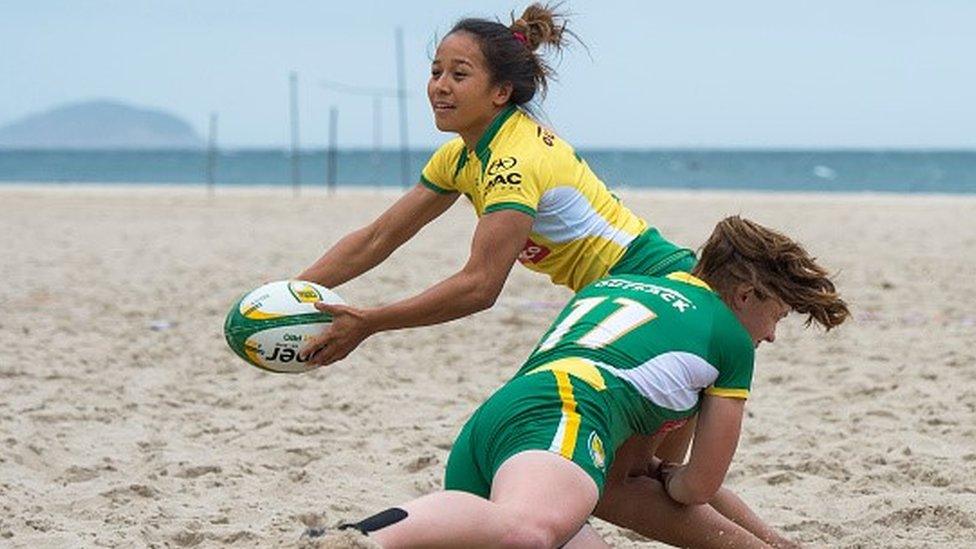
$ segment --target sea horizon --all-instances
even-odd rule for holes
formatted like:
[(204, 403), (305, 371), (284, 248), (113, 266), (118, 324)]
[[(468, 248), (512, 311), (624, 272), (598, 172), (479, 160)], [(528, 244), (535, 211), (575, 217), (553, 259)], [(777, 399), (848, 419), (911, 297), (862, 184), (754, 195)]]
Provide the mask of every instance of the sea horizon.
[[(578, 148), (578, 154), (611, 189), (616, 187), (684, 189), (734, 189), (770, 191), (937, 193), (976, 194), (976, 150), (853, 148), (816, 149), (706, 148)], [(222, 148), (212, 152), (202, 149), (0, 149), (0, 184), (14, 182), (44, 184), (75, 183), (128, 183), (205, 185), (212, 180), (215, 185), (294, 185), (296, 175), (302, 186), (325, 186), (330, 180), (341, 186), (401, 187), (415, 183), (434, 149), (414, 148), (408, 151), (408, 176), (404, 179), (401, 151), (388, 148), (378, 149), (354, 147), (336, 149), (334, 167), (328, 149), (312, 147), (298, 150), (297, 174), (290, 148)]]

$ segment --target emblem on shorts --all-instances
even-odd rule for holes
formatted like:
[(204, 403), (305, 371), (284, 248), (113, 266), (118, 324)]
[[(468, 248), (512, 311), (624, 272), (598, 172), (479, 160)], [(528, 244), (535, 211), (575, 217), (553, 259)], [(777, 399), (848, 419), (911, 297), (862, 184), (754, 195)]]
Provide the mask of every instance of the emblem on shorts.
[(589, 435), (588, 442), (588, 447), (591, 459), (594, 465), (601, 470), (605, 469), (606, 456), (603, 442), (595, 430)]

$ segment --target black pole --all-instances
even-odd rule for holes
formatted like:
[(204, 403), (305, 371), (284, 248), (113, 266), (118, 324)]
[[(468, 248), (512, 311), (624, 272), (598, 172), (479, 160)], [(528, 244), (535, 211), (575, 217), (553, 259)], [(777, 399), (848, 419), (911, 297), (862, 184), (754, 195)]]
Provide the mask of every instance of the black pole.
[(330, 194), (335, 193), (337, 180), (337, 127), (338, 111), (336, 107), (330, 107), (329, 132), (328, 168), (327, 173), (327, 187)]
[(297, 81), (298, 75), (293, 70), (290, 74), (290, 109), (291, 131), (291, 176), (294, 196), (299, 194), (300, 184), (299, 131), (299, 120), (297, 92)]
[(396, 27), (396, 34), (397, 66), (397, 75), (398, 79), (397, 92), (399, 107), (400, 133), (400, 146), (401, 164), (402, 184), (404, 188), (409, 187), (412, 179), (410, 166), (408, 136), (407, 125), (407, 105), (406, 101), (407, 95), (406, 89), (403, 38), (402, 27)]

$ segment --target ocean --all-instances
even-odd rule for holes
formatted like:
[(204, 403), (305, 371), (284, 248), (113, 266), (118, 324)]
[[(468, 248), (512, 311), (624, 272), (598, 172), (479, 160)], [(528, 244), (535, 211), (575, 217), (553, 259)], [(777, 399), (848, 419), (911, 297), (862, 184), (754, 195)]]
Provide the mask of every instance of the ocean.
[[(578, 153), (610, 187), (689, 189), (735, 189), (773, 191), (935, 193), (976, 193), (976, 151), (794, 150), (582, 150)], [(207, 151), (32, 151), (0, 150), (0, 182), (67, 184), (72, 183), (139, 183), (197, 185), (207, 184)], [(215, 185), (292, 185), (292, 170), (289, 152), (279, 150), (225, 150), (215, 156)], [(335, 168), (338, 185), (402, 187), (400, 154), (396, 151), (339, 150)], [(328, 167), (326, 151), (309, 150), (300, 154), (299, 173), (302, 186), (325, 186)], [(420, 150), (410, 152), (410, 181), (414, 183), (432, 151)]]

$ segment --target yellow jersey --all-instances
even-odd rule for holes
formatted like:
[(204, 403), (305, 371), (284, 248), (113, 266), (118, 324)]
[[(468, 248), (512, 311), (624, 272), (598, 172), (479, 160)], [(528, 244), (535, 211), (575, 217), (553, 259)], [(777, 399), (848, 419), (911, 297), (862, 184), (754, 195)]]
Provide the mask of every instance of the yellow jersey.
[(435, 152), (422, 171), (421, 184), (438, 193), (461, 192), (470, 200), (478, 216), (505, 209), (520, 211), (534, 218), (532, 229), (518, 260), (529, 269), (549, 275), (552, 281), (576, 291), (606, 274), (619, 271), (613, 267), (627, 264), (626, 271), (643, 273), (671, 265), (694, 254), (667, 241), (644, 220), (625, 207), (569, 145), (515, 106), (509, 106), (494, 119), (471, 152), (460, 137), (451, 140)]

